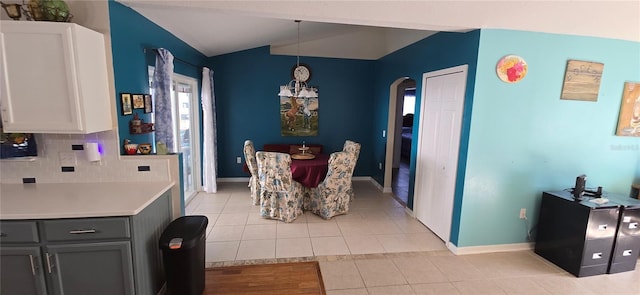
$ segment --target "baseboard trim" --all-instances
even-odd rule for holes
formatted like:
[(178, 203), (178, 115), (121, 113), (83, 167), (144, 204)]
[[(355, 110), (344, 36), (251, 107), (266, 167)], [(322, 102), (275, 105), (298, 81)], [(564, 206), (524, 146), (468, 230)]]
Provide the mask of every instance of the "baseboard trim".
[(411, 216), (411, 217), (416, 218), (413, 211), (407, 207), (405, 205), (405, 213), (406, 213)]
[(522, 251), (527, 250), (534, 250), (534, 243), (525, 243), (503, 244), (496, 245), (476, 246), (462, 247), (458, 247), (453, 244), (448, 242), (446, 246), (450, 251), (456, 255), (461, 255), (476, 254), (498, 252)]
[(217, 181), (220, 182), (247, 182), (251, 179), (248, 177), (230, 177), (228, 178), (217, 178)]

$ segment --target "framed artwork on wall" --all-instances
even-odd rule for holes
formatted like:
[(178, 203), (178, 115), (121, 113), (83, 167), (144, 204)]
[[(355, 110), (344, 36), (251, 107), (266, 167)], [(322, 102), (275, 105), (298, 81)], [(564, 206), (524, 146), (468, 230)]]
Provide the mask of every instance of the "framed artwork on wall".
[(318, 136), (318, 105), (318, 98), (313, 98), (291, 97), (281, 96), (280, 99), (281, 136)]
[(121, 98), (122, 110), (122, 115), (130, 115), (133, 113), (132, 106), (132, 95), (129, 93), (122, 93), (120, 94)]
[(144, 109), (144, 95), (142, 94), (132, 94), (132, 97), (133, 109)]
[(152, 111), (152, 96), (149, 94), (145, 94), (144, 97), (144, 113), (151, 113)]
[(624, 87), (617, 128), (616, 135), (621, 136), (631, 136), (640, 137), (640, 82), (625, 82)]

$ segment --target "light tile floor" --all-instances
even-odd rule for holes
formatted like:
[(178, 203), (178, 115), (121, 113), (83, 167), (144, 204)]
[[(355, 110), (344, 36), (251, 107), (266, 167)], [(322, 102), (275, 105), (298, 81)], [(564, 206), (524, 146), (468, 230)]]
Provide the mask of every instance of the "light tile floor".
[(294, 222), (289, 224), (274, 220), (264, 219), (259, 216), (259, 207), (251, 205), (247, 183), (220, 183), (218, 193), (212, 194), (200, 193), (186, 207), (187, 214), (206, 215), (210, 221), (207, 230), (206, 257), (207, 266), (315, 260), (319, 260), (327, 295), (375, 294), (640, 294), (640, 265), (633, 271), (616, 274), (577, 278), (529, 251), (478, 254), (457, 256), (448, 251), (443, 242), (416, 220), (405, 213), (404, 207), (388, 194), (382, 194), (372, 183), (365, 181), (355, 181), (354, 186), (356, 194), (349, 214), (335, 217), (327, 221), (307, 212)]

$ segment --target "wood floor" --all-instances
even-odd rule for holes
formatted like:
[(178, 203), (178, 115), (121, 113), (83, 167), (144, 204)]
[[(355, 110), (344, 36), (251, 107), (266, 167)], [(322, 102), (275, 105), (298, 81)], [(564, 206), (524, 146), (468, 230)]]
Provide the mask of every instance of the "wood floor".
[(317, 261), (305, 262), (273, 264), (249, 265), (222, 267), (207, 269), (205, 273), (205, 288), (204, 295), (223, 294), (307, 294), (326, 295), (320, 271), (319, 265)]

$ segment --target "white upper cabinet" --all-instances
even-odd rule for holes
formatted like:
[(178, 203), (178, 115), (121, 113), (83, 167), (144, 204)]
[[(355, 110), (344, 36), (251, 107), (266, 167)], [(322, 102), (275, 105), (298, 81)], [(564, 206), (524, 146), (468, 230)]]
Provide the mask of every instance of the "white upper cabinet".
[(85, 134), (113, 129), (112, 106), (109, 90), (104, 38), (102, 34), (72, 23), (27, 21), (0, 21), (0, 106), (2, 113), (2, 124), (5, 132), (57, 133), (68, 134)]

